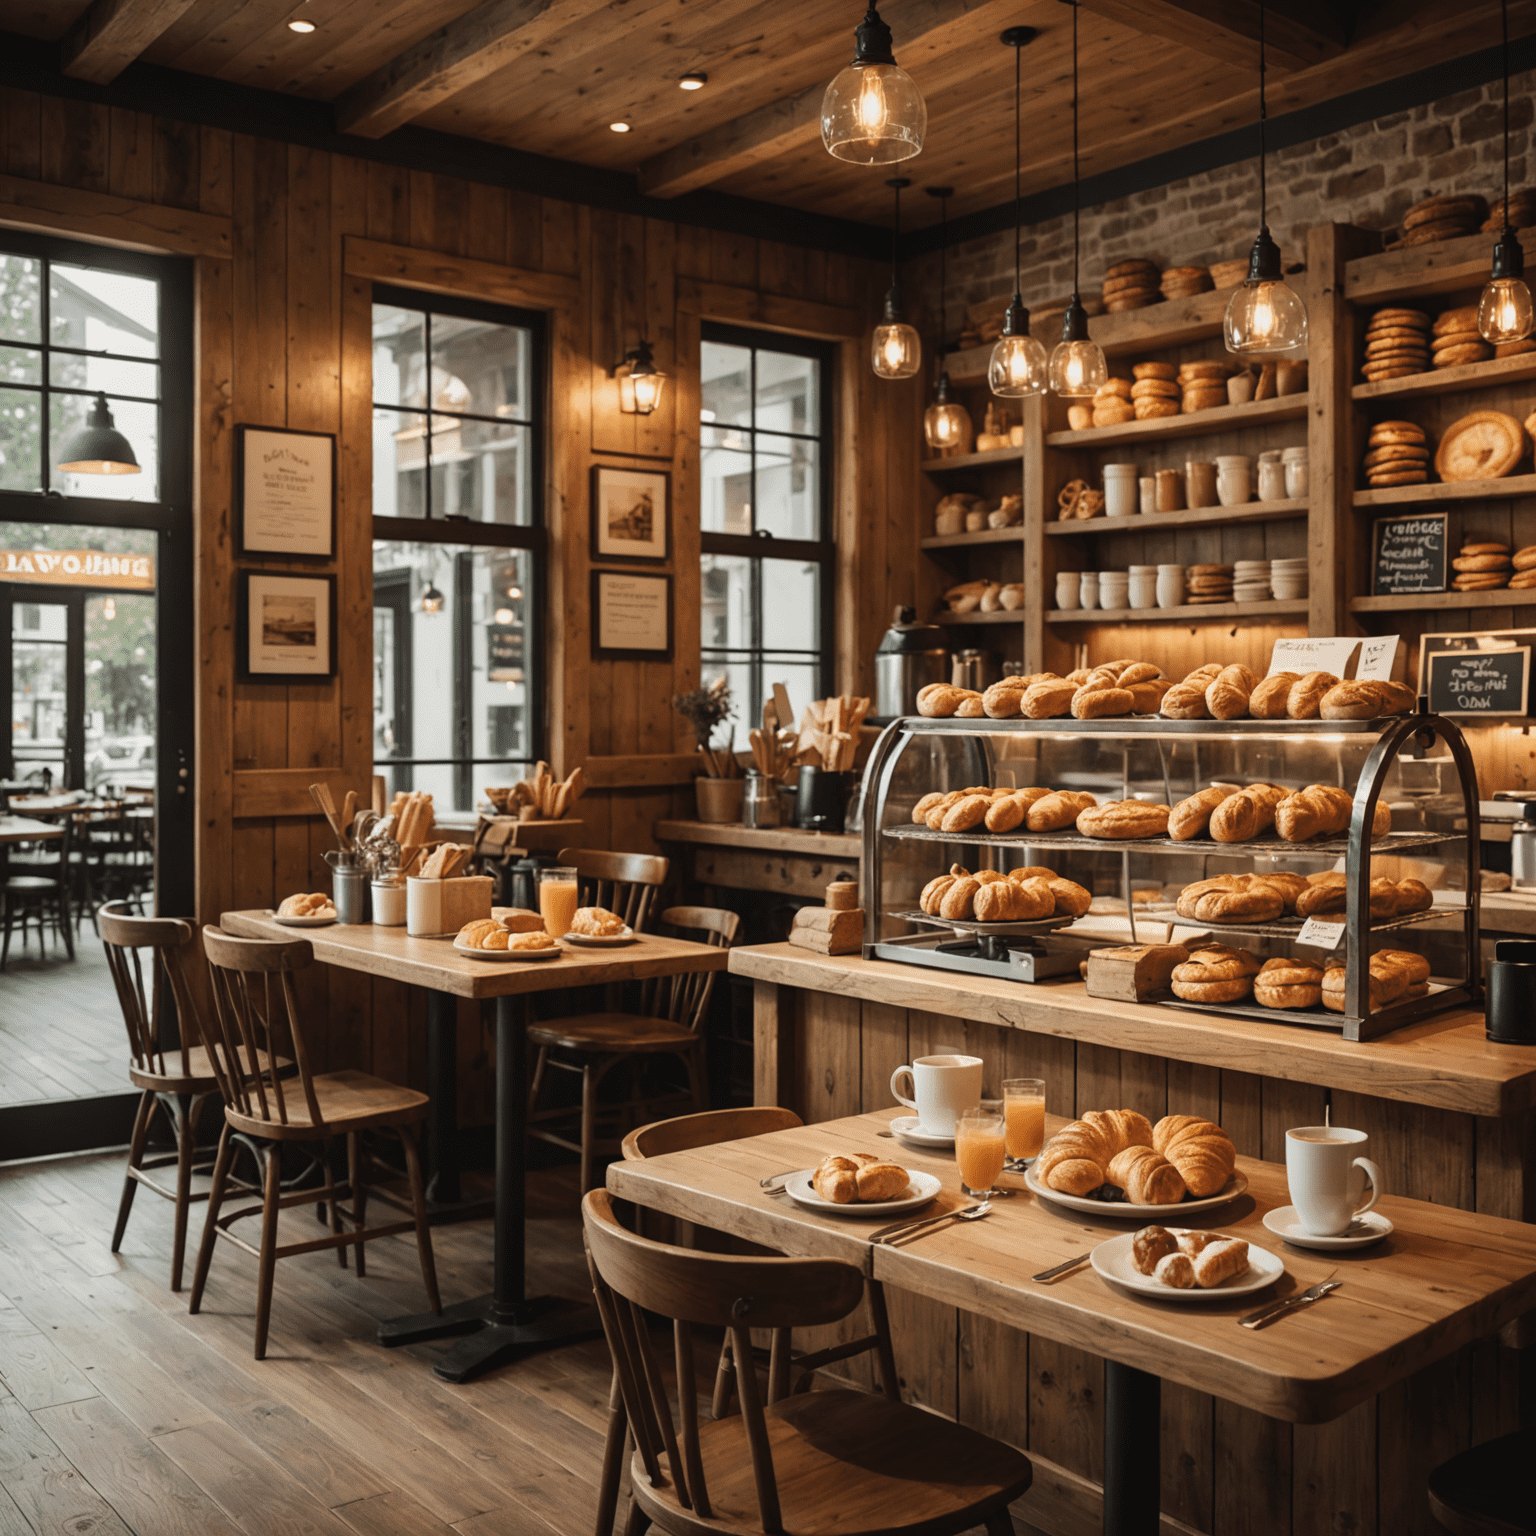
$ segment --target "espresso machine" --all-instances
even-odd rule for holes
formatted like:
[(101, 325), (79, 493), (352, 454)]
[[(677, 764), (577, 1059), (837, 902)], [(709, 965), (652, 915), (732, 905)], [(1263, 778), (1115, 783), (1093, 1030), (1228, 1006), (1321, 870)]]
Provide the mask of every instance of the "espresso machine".
[(911, 606), (900, 606), (895, 610), (892, 623), (877, 649), (875, 660), (876, 689), (874, 722), (883, 723), (898, 717), (916, 713), (916, 694), (929, 684), (950, 682), (949, 653), (946, 632), (939, 626), (917, 622), (915, 611)]

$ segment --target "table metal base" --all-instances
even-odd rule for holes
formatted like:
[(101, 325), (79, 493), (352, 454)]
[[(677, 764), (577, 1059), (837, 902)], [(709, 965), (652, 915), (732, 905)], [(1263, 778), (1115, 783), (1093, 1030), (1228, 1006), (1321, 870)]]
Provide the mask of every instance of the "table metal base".
[(426, 1313), (380, 1324), (377, 1340), (386, 1347), (425, 1342), (458, 1334), (469, 1334), (433, 1365), (435, 1375), (459, 1384), (539, 1349), (600, 1334), (602, 1325), (595, 1307), (545, 1295), (500, 1308), (491, 1294), (447, 1307), (441, 1315)]
[(1160, 1525), (1160, 1380), (1157, 1376), (1106, 1358), (1104, 1362), (1105, 1444), (1102, 1528), (1105, 1536), (1158, 1536)]

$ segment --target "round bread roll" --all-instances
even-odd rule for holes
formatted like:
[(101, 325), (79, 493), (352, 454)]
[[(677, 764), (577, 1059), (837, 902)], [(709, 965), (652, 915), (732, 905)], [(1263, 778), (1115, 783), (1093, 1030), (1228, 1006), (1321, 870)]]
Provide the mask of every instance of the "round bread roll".
[(972, 794), (964, 797), (944, 810), (939, 830), (947, 832), (960, 832), (970, 830), (981, 825), (992, 803), (989, 794)]
[(456, 941), (462, 947), (480, 948), (485, 937), (493, 931), (498, 930), (500, 926), (492, 917), (471, 921), (463, 926), (457, 934)]
[(1286, 717), (1289, 694), (1292, 685), (1300, 679), (1300, 674), (1283, 671), (1265, 677), (1256, 683), (1249, 697), (1248, 710), (1251, 717), (1266, 719), (1282, 719)]
[(1116, 687), (1096, 687), (1086, 684), (1073, 695), (1071, 711), (1075, 718), (1088, 719), (1123, 715), (1131, 713), (1135, 702), (1133, 694), (1127, 689)]
[(1025, 717), (1034, 719), (1053, 718), (1069, 713), (1077, 690), (1077, 685), (1063, 678), (1038, 682), (1030, 686), (1024, 693), (1021, 700), (1021, 712)]
[(1321, 699), (1319, 713), (1323, 719), (1364, 720), (1377, 718), (1382, 712), (1382, 695), (1372, 683), (1355, 680), (1346, 680), (1335, 684)]
[(1086, 836), (1113, 840), (1158, 837), (1167, 835), (1170, 813), (1170, 807), (1164, 805), (1134, 800), (1109, 801), (1081, 811), (1076, 820), (1077, 831)]
[(1498, 411), (1475, 411), (1459, 419), (1444, 434), (1435, 458), (1435, 467), (1441, 480), (1447, 482), (1504, 477), (1515, 467), (1526, 448), (1525, 429), (1512, 417)]
[(1277, 786), (1255, 784), (1224, 799), (1214, 810), (1210, 819), (1209, 832), (1214, 841), (1226, 843), (1247, 842), (1273, 828), (1276, 807), (1285, 794)]
[(1166, 718), (1183, 719), (1209, 718), (1206, 696), (1206, 686), (1204, 682), (1185, 681), (1168, 689), (1163, 696), (1161, 703), (1161, 712)]
[(1177, 378), (1178, 370), (1175, 364), (1154, 361), (1134, 364), (1131, 372), (1136, 381), (1154, 380), (1172, 381)]
[(1245, 666), (1239, 664), (1225, 667), (1209, 685), (1206, 692), (1206, 706), (1211, 717), (1220, 720), (1237, 719), (1247, 714), (1249, 699), (1258, 680), (1253, 672)]
[(1069, 913), (1074, 919), (1087, 913), (1092, 901), (1091, 893), (1080, 884), (1061, 877), (1053, 877), (1045, 882), (1052, 896), (1056, 911)]

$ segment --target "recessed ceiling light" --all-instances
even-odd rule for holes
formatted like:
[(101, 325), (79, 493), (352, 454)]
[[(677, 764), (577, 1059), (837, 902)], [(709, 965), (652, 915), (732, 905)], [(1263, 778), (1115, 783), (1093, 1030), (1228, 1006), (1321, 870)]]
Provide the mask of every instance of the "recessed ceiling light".
[(611, 131), (618, 133), (627, 133), (631, 131), (631, 125), (623, 121), (616, 121), (609, 124)]
[(701, 89), (707, 84), (708, 78), (707, 72), (690, 72), (681, 76), (679, 80), (679, 87), (686, 91), (696, 91)]
[(289, 29), (297, 33), (306, 34), (314, 32), (317, 24), (307, 20), (295, 19), (288, 22)]

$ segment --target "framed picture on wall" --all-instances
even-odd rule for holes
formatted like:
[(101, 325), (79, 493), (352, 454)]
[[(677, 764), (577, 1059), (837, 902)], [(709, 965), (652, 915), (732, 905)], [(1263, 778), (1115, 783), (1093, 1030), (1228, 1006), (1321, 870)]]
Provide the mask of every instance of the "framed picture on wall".
[(601, 659), (663, 660), (670, 657), (672, 645), (671, 616), (671, 576), (629, 572), (593, 570), (591, 603), (594, 655)]
[(669, 507), (670, 475), (667, 471), (627, 469), (599, 464), (592, 469), (592, 553), (594, 559), (663, 562), (669, 557)]
[(243, 570), (238, 573), (237, 599), (237, 674), (241, 680), (286, 684), (310, 682), (336, 675), (335, 576), (268, 571)]
[(336, 476), (336, 435), (241, 424), (235, 427), (234, 501), (236, 546), (238, 555), (276, 555), (331, 560), (335, 553)]

